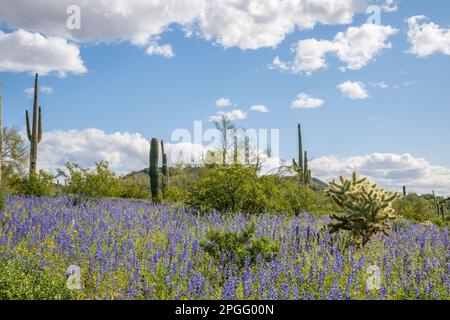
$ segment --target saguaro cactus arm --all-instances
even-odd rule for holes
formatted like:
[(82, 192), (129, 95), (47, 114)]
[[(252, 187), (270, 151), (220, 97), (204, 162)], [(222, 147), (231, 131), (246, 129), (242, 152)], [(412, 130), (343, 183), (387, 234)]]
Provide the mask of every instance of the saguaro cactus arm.
[(27, 135), (30, 142), (32, 141), (32, 135), (30, 126), (29, 113), (27, 109), (26, 112), (26, 119)]

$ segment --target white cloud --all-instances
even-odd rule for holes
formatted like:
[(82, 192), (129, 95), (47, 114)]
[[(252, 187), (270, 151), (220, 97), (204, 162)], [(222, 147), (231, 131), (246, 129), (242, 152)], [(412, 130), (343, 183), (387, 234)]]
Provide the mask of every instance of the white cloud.
[(172, 47), (170, 44), (166, 44), (161, 46), (157, 45), (150, 45), (147, 50), (146, 53), (151, 56), (152, 55), (158, 55), (162, 56), (166, 58), (173, 58), (175, 55), (173, 51)]
[[(88, 0), (60, 0), (56, 1), (40, 0), (15, 0), (13, 1), (2, 1), (2, 9), (0, 13), (0, 21), (13, 29), (21, 28), (85, 43), (98, 40), (107, 42), (128, 41), (136, 45), (147, 45), (173, 26), (178, 25), (188, 34), (195, 34), (224, 47), (238, 47), (242, 49), (256, 49), (264, 47), (275, 47), (289, 34), (298, 29), (311, 29), (317, 24), (331, 25), (351, 23), (355, 14), (365, 11), (370, 1), (364, 0), (322, 0), (318, 1), (302, 0), (285, 1), (271, 0), (267, 1), (255, 0), (177, 0), (173, 1), (161, 0), (112, 0), (108, 1)], [(69, 5), (78, 5), (81, 10), (81, 30), (71, 30), (66, 27), (66, 21), (69, 15), (65, 13)]]
[(83, 130), (76, 130), (64, 131), (58, 130), (46, 132), (39, 147), (40, 154), (38, 163), (39, 167), (49, 170), (54, 170), (58, 168), (62, 168), (66, 162), (74, 162), (79, 164), (83, 167), (92, 167), (95, 163), (103, 160), (109, 162), (111, 168), (120, 172), (127, 172), (141, 169), (148, 166), (148, 162), (149, 142), (139, 134), (123, 133), (119, 132), (108, 134), (101, 130), (97, 129), (87, 129)]
[(224, 117), (229, 120), (231, 121), (238, 120), (242, 120), (246, 118), (247, 116), (246, 112), (242, 112), (244, 111), (237, 109), (229, 112), (225, 112), (221, 111), (210, 117), (209, 120), (211, 122), (219, 121)]
[(378, 82), (371, 82), (370, 84), (371, 86), (379, 88), (384, 89), (390, 88), (391, 87), (384, 82), (386, 81), (382, 81)]
[(254, 105), (249, 109), (254, 112), (264, 113), (268, 113), (269, 112), (269, 108), (268, 110), (267, 106), (263, 105)]
[(355, 171), (386, 188), (396, 191), (401, 191), (402, 186), (406, 185), (408, 190), (420, 193), (429, 193), (433, 190), (441, 194), (450, 195), (450, 169), (440, 166), (431, 165), (429, 162), (422, 158), (415, 158), (409, 154), (398, 155), (392, 154), (373, 153), (368, 155), (347, 157), (327, 156), (323, 156), (310, 161), (310, 166), (314, 176), (325, 181), (329, 181), (336, 178), (341, 175), (349, 176)]
[(347, 81), (337, 86), (337, 87), (342, 93), (344, 97), (354, 100), (361, 100), (369, 98), (369, 94), (365, 88), (365, 85), (361, 82), (357, 82)]
[(216, 100), (216, 106), (219, 107), (226, 107), (231, 106), (232, 103), (231, 103), (230, 99), (224, 98), (220, 98)]
[(408, 27), (408, 40), (411, 46), (408, 52), (415, 55), (420, 58), (423, 58), (433, 54), (440, 53), (447, 55), (450, 55), (450, 29), (441, 28), (436, 24), (432, 22), (424, 22), (428, 20), (426, 16), (414, 16), (407, 19)]
[(78, 47), (61, 38), (51, 37), (45, 37), (38, 33), (29, 32), (22, 30), (18, 30), (11, 33), (5, 33), (0, 30), (0, 72), (37, 72), (43, 75), (55, 72), (62, 76), (66, 75), (67, 73), (80, 74), (87, 72), (86, 67), (80, 57), (80, 51)]
[(277, 56), (270, 67), (282, 70), (288, 70), (294, 73), (302, 73), (311, 74), (316, 71), (329, 67), (326, 60), (327, 54), (331, 53), (335, 54), (344, 65), (338, 68), (343, 71), (348, 70), (359, 70), (375, 59), (381, 53), (383, 49), (390, 49), (392, 46), (388, 39), (398, 31), (390, 26), (381, 26), (373, 24), (365, 24), (359, 27), (349, 27), (347, 31), (338, 33), (332, 41), (311, 39), (301, 40), (293, 46), (292, 50), (295, 54), (294, 62), (282, 62)]
[(312, 108), (318, 108), (324, 105), (325, 101), (321, 99), (313, 97), (309, 95), (304, 93), (299, 93), (296, 100), (291, 103), (291, 108), (296, 109), (306, 108), (304, 109)]
[[(41, 86), (39, 89), (40, 92), (46, 94), (52, 94), (54, 91), (52, 87), (45, 86)], [(34, 88), (32, 87), (28, 87), (30, 88), (26, 88), (24, 91), (27, 95), (28, 98), (32, 98), (34, 95)]]
[(389, 13), (396, 12), (398, 9), (397, 3), (396, 5), (397, 0), (386, 0), (383, 2), (385, 3), (381, 5), (382, 10)]

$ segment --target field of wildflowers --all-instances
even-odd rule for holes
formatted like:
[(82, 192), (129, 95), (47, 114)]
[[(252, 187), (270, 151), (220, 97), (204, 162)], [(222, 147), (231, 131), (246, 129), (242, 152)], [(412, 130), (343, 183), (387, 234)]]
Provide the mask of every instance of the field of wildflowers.
[[(14, 196), (7, 198), (4, 211), (0, 215), (0, 299), (278, 299), (450, 299), (450, 240), (447, 228), (417, 224), (397, 224), (389, 237), (379, 234), (364, 249), (346, 248), (340, 245), (344, 235), (330, 235), (324, 227), (330, 222), (328, 216), (315, 217), (305, 214), (298, 217), (285, 215), (273, 216), (267, 214), (251, 217), (243, 214), (225, 215), (214, 212), (202, 215), (168, 207), (141, 202), (105, 200), (93, 206), (73, 206), (64, 199), (39, 198)], [(242, 268), (227, 264), (218, 264), (204, 252), (200, 244), (208, 230), (241, 230), (249, 218), (256, 223), (256, 235), (280, 243), (280, 252), (273, 261), (267, 262), (261, 259), (254, 265), (247, 264)], [(66, 284), (66, 270), (71, 264), (81, 268), (82, 290), (69, 290)], [(367, 286), (367, 268), (373, 265), (378, 266), (381, 271), (381, 285), (379, 289), (369, 290)]]

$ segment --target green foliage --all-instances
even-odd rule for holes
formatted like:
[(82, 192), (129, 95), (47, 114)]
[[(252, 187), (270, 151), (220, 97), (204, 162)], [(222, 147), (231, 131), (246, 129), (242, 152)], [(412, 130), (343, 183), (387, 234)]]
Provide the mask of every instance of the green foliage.
[(59, 176), (64, 177), (64, 184), (61, 188), (63, 192), (72, 200), (72, 203), (77, 204), (87, 203), (90, 199), (105, 197), (134, 198), (143, 199), (148, 197), (149, 193), (142, 186), (131, 181), (124, 181), (108, 168), (108, 163), (104, 162), (99, 162), (96, 166), (94, 170), (80, 167), (79, 165), (71, 163), (66, 163), (66, 171), (59, 170)]
[(207, 235), (205, 240), (201, 241), (201, 246), (214, 260), (219, 265), (223, 263), (227, 265), (235, 264), (241, 268), (245, 267), (246, 261), (251, 265), (255, 264), (259, 255), (264, 261), (270, 261), (275, 258), (280, 248), (278, 244), (274, 242), (270, 242), (267, 238), (257, 238), (255, 235), (256, 227), (254, 223), (249, 223), (242, 232), (220, 232), (216, 230), (210, 230)]
[(0, 260), (0, 300), (30, 300), (63, 299), (72, 299), (77, 298), (69, 291), (65, 285), (64, 273), (56, 274), (49, 272), (55, 266), (48, 266), (47, 269), (41, 267), (38, 263), (32, 262), (25, 264), (12, 258), (7, 260), (5, 259)]
[(25, 195), (42, 196), (51, 196), (55, 188), (55, 177), (51, 174), (41, 169), (38, 174), (32, 174), (29, 176), (15, 174), (8, 180), (7, 185), (10, 190), (11, 194)]
[(359, 178), (355, 172), (351, 178), (340, 177), (340, 184), (334, 181), (330, 183), (329, 194), (331, 198), (343, 211), (344, 215), (332, 215), (333, 219), (337, 220), (338, 223), (329, 225), (332, 234), (341, 230), (345, 230), (351, 233), (353, 243), (356, 245), (365, 245), (370, 239), (374, 235), (380, 232), (386, 234), (390, 228), (388, 221), (394, 218), (395, 211), (391, 204), (399, 195), (384, 190), (380, 188), (375, 184), (368, 182), (366, 178)]
[(13, 128), (3, 128), (2, 133), (1, 156), (3, 161), (2, 170), (2, 181), (6, 181), (11, 178), (15, 174), (19, 174), (24, 172), (26, 164), (28, 158), (27, 153), (27, 149), (24, 140), (17, 129)]
[(188, 188), (189, 193), (185, 202), (190, 206), (208, 211), (214, 209), (226, 212), (262, 213), (267, 212), (278, 214), (283, 213), (297, 214), (302, 212), (319, 213), (330, 213), (333, 209), (333, 205), (325, 193), (314, 191), (307, 187), (297, 183), (289, 177), (275, 176), (259, 176), (255, 166), (247, 166), (236, 163), (231, 165), (214, 164), (207, 167)]
[(166, 188), (165, 194), (164, 201), (171, 204), (177, 204), (181, 205), (185, 204), (189, 196), (189, 193), (185, 190), (184, 189), (177, 186), (171, 186)]
[(160, 177), (158, 162), (159, 164), (159, 144), (158, 139), (152, 138), (151, 142), (150, 151), (149, 164), (150, 162), (149, 171), (150, 183), (152, 198), (153, 201), (158, 202), (160, 199), (159, 192), (160, 188), (159, 175)]
[(397, 215), (409, 220), (414, 220), (420, 222), (431, 220), (433, 218), (432, 203), (424, 198), (419, 196), (416, 194), (409, 194), (409, 195), (402, 197), (398, 199), (393, 203), (393, 207), (396, 211)]
[(264, 212), (265, 207), (263, 191), (259, 182), (257, 172), (254, 167), (246, 166), (237, 163), (230, 165), (214, 164), (209, 166), (204, 177), (195, 181), (190, 191), (190, 195), (188, 201), (188, 205), (208, 211), (215, 209), (222, 211), (236, 212), (238, 211), (256, 213)]

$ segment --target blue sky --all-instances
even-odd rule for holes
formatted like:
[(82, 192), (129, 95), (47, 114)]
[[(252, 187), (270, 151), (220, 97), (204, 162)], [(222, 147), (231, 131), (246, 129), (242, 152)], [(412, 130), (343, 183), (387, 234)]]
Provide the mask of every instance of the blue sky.
[[(328, 67), (315, 70), (310, 74), (291, 71), (296, 52), (290, 49), (300, 41), (311, 39), (332, 41), (339, 32), (345, 33), (350, 27), (362, 28), (369, 16), (363, 12), (353, 11), (351, 22), (323, 24), (319, 22), (310, 29), (296, 28), (273, 46), (259, 43), (258, 48), (245, 50), (246, 41), (231, 44), (222, 39), (223, 34), (210, 36), (209, 30), (187, 37), (183, 26), (172, 24), (143, 45), (120, 35), (114, 38), (114, 31), (105, 35), (89, 34), (89, 29), (80, 35), (75, 32), (55, 34), (45, 16), (54, 7), (40, 8), (44, 20), (26, 21), (20, 17), (25, 1), (17, 1), (16, 5), (3, 0), (0, 6), (0, 28), (6, 36), (20, 29), (48, 37), (58, 37), (67, 41), (65, 45), (79, 47), (79, 57), (87, 72), (76, 72), (66, 71), (64, 78), (57, 74), (66, 67), (64, 61), (43, 68), (49, 73), (41, 77), (40, 84), (53, 90), (50, 94), (40, 93), (40, 102), (44, 111), (44, 130), (54, 137), (57, 129), (63, 132), (95, 128), (108, 135), (118, 132), (140, 134), (146, 139), (156, 136), (169, 142), (171, 133), (178, 128), (193, 130), (193, 121), (202, 120), (205, 126), (211, 126), (207, 119), (217, 112), (238, 109), (247, 113), (247, 117), (235, 123), (246, 128), (280, 128), (280, 157), (288, 160), (296, 155), (296, 123), (301, 122), (304, 129), (304, 143), (311, 157), (327, 167), (340, 159), (356, 169), (362, 160), (353, 157), (366, 157), (362, 168), (377, 181), (396, 188), (403, 183), (417, 184), (417, 191), (435, 187), (450, 193), (450, 150), (447, 146), (450, 139), (449, 119), (450, 41), (450, 2), (442, 0), (423, 1), (409, 0), (386, 3), (393, 9), (381, 11), (381, 24), (398, 30), (382, 42), (392, 47), (379, 50), (357, 70), (337, 70), (347, 64), (332, 50), (324, 55)], [(17, 71), (5, 62), (15, 58), (0, 50), (0, 78), (3, 84), (4, 125), (24, 129), (24, 110), (31, 107), (32, 101), (24, 91), (33, 85), (32, 64), (22, 58), (16, 63), (27, 65)], [(418, 53), (406, 53), (413, 46), (407, 32), (412, 28), (405, 19), (424, 14), (428, 19), (415, 22), (421, 32), (433, 22), (442, 36), (438, 43), (416, 44), (432, 48), (420, 48), (430, 53), (423, 57)], [(337, 86), (346, 82), (359, 83), (369, 96), (363, 99), (349, 99)], [(290, 104), (302, 93), (325, 102), (320, 107), (293, 109)], [(170, 44), (175, 55), (171, 58), (146, 54), (147, 46)], [(292, 66), (285, 70), (269, 67), (276, 56)], [(53, 141), (47, 141), (46, 151), (64, 153), (64, 148)], [(233, 105), (223, 108), (216, 107), (215, 101), (220, 98), (228, 98)], [(266, 105), (268, 113), (249, 112), (252, 105)], [(75, 160), (72, 153), (61, 157), (52, 156), (59, 165), (64, 160)], [(430, 171), (444, 173), (434, 187)], [(380, 169), (387, 175), (394, 169), (395, 179), (380, 178)], [(326, 168), (317, 168), (322, 177), (332, 176), (335, 171), (327, 172)], [(399, 158), (386, 157), (373, 161), (372, 154), (395, 155)], [(38, 63), (44, 49), (40, 48), (37, 54), (30, 53)], [(337, 173), (349, 171), (340, 164)], [(90, 7), (81, 7), (83, 29), (83, 14)], [(409, 154), (411, 159), (402, 160), (401, 155)], [(46, 167), (51, 167), (51, 159), (45, 159)], [(140, 143), (136, 154), (142, 153)], [(399, 178), (412, 172), (406, 179)], [(15, 41), (4, 45), (15, 45)]]

